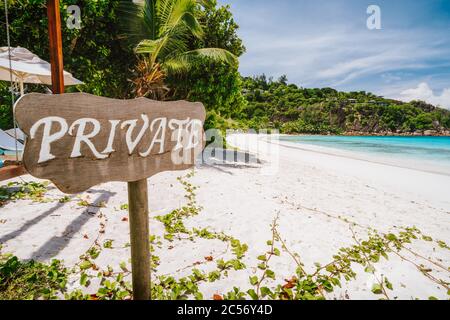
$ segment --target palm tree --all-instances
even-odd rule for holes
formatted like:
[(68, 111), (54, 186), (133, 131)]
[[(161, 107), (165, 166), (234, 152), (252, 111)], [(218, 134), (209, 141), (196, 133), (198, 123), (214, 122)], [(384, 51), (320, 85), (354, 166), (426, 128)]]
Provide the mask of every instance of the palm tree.
[(194, 50), (189, 50), (189, 42), (194, 37), (202, 39), (204, 32), (197, 18), (196, 14), (200, 8), (211, 5), (209, 0), (145, 0), (137, 4), (129, 2), (122, 3), (123, 25), (127, 38), (136, 44), (135, 51), (140, 57), (136, 69), (138, 75), (134, 81), (137, 96), (150, 96), (154, 98), (162, 98), (168, 89), (164, 84), (165, 77), (171, 73), (186, 73), (198, 59), (206, 58), (215, 62), (224, 62), (228, 64), (237, 64), (236, 56), (224, 49), (216, 48), (205, 48)]

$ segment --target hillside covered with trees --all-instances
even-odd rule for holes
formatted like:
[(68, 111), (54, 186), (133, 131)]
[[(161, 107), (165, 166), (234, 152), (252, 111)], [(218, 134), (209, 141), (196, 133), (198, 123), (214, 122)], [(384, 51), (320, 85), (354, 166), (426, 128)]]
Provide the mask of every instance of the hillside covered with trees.
[(409, 103), (383, 98), (367, 92), (339, 92), (331, 88), (315, 89), (302, 88), (288, 83), (286, 75), (275, 81), (264, 76), (243, 78), (243, 93), (248, 104), (243, 108), (241, 120), (249, 127), (258, 128), (278, 128), (282, 133), (339, 134), (378, 134), (382, 135), (403, 134), (428, 134), (432, 135), (443, 134), (449, 134), (450, 122), (450, 111), (419, 101), (413, 101)]

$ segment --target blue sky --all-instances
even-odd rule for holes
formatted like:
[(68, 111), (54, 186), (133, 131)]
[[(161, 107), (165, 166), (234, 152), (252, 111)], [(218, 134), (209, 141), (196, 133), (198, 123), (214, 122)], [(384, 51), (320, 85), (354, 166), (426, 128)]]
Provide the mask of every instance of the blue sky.
[[(265, 74), (276, 77), (286, 73), (290, 81), (304, 87), (333, 87), (343, 91), (364, 90), (388, 97), (404, 100), (421, 99), (450, 109), (450, 0), (321, 0), (218, 0), (222, 4), (230, 4), (235, 19), (240, 26), (239, 32), (247, 48), (247, 52), (240, 60), (240, 70), (243, 75)], [(366, 12), (369, 5), (378, 5), (381, 10), (381, 30), (368, 30), (366, 22), (370, 15)]]

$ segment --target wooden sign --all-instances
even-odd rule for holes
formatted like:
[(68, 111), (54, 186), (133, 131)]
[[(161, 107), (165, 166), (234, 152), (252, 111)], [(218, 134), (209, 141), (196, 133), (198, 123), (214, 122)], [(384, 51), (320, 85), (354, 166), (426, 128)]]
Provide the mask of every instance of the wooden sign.
[(24, 165), (28, 172), (36, 177), (50, 180), (62, 191), (70, 194), (82, 192), (98, 184), (110, 181), (132, 182), (141, 180), (164, 171), (184, 170), (193, 166), (197, 157), (203, 149), (205, 142), (203, 128), (205, 117), (205, 110), (202, 104), (183, 101), (163, 102), (141, 98), (133, 100), (119, 100), (78, 93), (58, 95), (34, 94), (24, 95), (15, 105), (15, 113), (19, 126), (27, 136), (23, 158)]

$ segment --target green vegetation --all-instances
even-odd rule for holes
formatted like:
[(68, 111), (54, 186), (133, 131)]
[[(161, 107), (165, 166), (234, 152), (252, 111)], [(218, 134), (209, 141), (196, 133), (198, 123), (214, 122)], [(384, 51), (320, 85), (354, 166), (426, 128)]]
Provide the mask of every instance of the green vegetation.
[[(266, 253), (257, 258), (262, 262), (258, 265), (261, 275), (251, 277), (250, 282), (255, 288), (248, 290), (248, 294), (254, 299), (297, 300), (321, 300), (326, 299), (326, 294), (334, 292), (337, 287), (342, 288), (342, 281), (349, 282), (358, 275), (353, 268), (356, 264), (362, 266), (365, 272), (373, 275), (374, 283), (371, 290), (373, 294), (382, 296), (382, 299), (391, 299), (390, 291), (395, 290), (386, 275), (376, 275), (376, 265), (382, 258), (388, 260), (390, 255), (396, 255), (404, 261), (414, 264), (425, 276), (438, 285), (448, 290), (448, 284), (443, 280), (435, 278), (430, 274), (431, 270), (426, 269), (423, 265), (419, 266), (400, 252), (404, 250), (410, 250), (404, 246), (419, 239), (422, 234), (417, 228), (409, 228), (401, 229), (398, 234), (382, 234), (369, 229), (368, 239), (364, 240), (358, 239), (353, 229), (356, 224), (349, 223), (355, 245), (339, 249), (338, 253), (334, 254), (332, 261), (324, 265), (315, 262), (316, 271), (308, 273), (298, 254), (290, 251), (278, 230), (277, 219), (275, 219), (272, 228), (273, 235), (271, 240), (267, 241), (269, 249)], [(283, 283), (270, 288), (261, 286), (266, 279), (275, 280), (275, 272), (271, 270), (269, 263), (272, 258), (280, 255), (281, 250), (286, 253), (292, 258), (297, 267), (295, 274)], [(446, 269), (439, 265), (442, 270)], [(435, 261), (427, 260), (431, 263)], [(277, 244), (281, 249), (277, 248)]]
[(48, 182), (43, 183), (33, 182), (26, 182), (22, 183), (16, 182), (11, 182), (4, 186), (0, 186), (0, 207), (2, 207), (5, 203), (9, 201), (13, 201), (25, 199), (32, 200), (38, 202), (44, 202), (47, 200), (43, 197), (47, 191)]
[[(69, 71), (77, 78), (82, 80), (86, 84), (76, 87), (66, 87), (67, 92), (79, 90), (97, 95), (115, 98), (131, 98), (131, 85), (129, 81), (130, 69), (134, 66), (136, 59), (132, 49), (125, 42), (120, 41), (119, 16), (117, 9), (120, 4), (120, 0), (60, 0), (62, 20), (64, 22), (68, 17), (66, 8), (70, 5), (76, 4), (82, 8), (82, 29), (68, 29), (64, 23), (62, 29), (64, 64), (65, 70)], [(9, 13), (11, 44), (13, 47), (20, 46), (26, 48), (43, 59), (49, 61), (49, 52), (48, 23), (46, 12), (46, 0), (9, 0)], [(0, 81), (0, 129), (8, 129), (12, 127), (12, 116), (10, 94), (8, 90), (9, 83)], [(3, 1), (0, 7), (0, 24), (1, 34), (6, 31)], [(44, 92), (43, 86), (26, 84), (27, 90), (35, 92)], [(6, 46), (6, 37), (2, 35), (0, 45)]]
[[(378, 264), (394, 256), (404, 263), (414, 267), (421, 274), (436, 285), (450, 292), (449, 284), (444, 277), (450, 271), (439, 259), (426, 257), (415, 251), (412, 246), (418, 241), (420, 246), (432, 245), (435, 251), (450, 249), (446, 243), (424, 234), (416, 228), (403, 228), (397, 227), (391, 232), (385, 234), (358, 224), (342, 216), (332, 216), (327, 213), (311, 209), (311, 213), (335, 218), (347, 224), (351, 231), (354, 244), (341, 248), (324, 264), (304, 265), (301, 254), (291, 251), (278, 228), (278, 216), (271, 225), (272, 235), (267, 241), (267, 249), (256, 257), (256, 263), (248, 265), (248, 246), (232, 236), (206, 228), (204, 229), (188, 228), (185, 223), (187, 219), (201, 214), (202, 208), (197, 204), (196, 195), (197, 187), (190, 182), (194, 172), (178, 179), (185, 191), (186, 205), (156, 219), (164, 225), (165, 233), (162, 237), (152, 235), (149, 239), (152, 256), (151, 260), (152, 274), (152, 298), (159, 300), (206, 299), (227, 300), (263, 299), (274, 300), (322, 300), (328, 298), (339, 288), (345, 289), (357, 276), (360, 271), (370, 274), (373, 281), (372, 293), (381, 299), (397, 299), (393, 293), (396, 284), (391, 283), (388, 274), (379, 274)], [(117, 266), (100, 267), (96, 262), (100, 255), (110, 254), (109, 250), (120, 249), (112, 239), (102, 238), (106, 227), (106, 217), (100, 214), (98, 235), (74, 267), (69, 269), (64, 267), (60, 261), (54, 260), (49, 264), (32, 261), (22, 261), (13, 255), (0, 253), (0, 299), (42, 299), (127, 300), (132, 299), (132, 289), (129, 281), (130, 269), (129, 262), (123, 261)], [(210, 241), (211, 246), (217, 247), (219, 241), (224, 243), (226, 248), (225, 252), (203, 258), (193, 257), (195, 262), (181, 270), (190, 270), (186, 276), (180, 278), (170, 274), (162, 274), (159, 269), (160, 259), (155, 253), (156, 249), (171, 250), (180, 242), (190, 241), (194, 243), (200, 239)], [(255, 270), (242, 287), (234, 286), (229, 292), (219, 292), (211, 296), (205, 296), (200, 289), (202, 284), (213, 283), (249, 270)], [(291, 277), (282, 277), (276, 273), (273, 263), (282, 256), (287, 256), (296, 270)], [(361, 239), (356, 232), (356, 227), (366, 232), (365, 239)], [(67, 286), (69, 276), (71, 281), (78, 280), (76, 288)], [(220, 257), (232, 254), (228, 260)], [(127, 248), (130, 244), (125, 244), (122, 248)]]
[(205, 33), (198, 19), (199, 14), (203, 8), (211, 5), (209, 1), (183, 0), (170, 1), (160, 0), (147, 0), (143, 4), (123, 3), (123, 29), (127, 39), (133, 43), (137, 42), (135, 50), (139, 58), (136, 68), (137, 74), (133, 81), (136, 95), (151, 97), (155, 99), (163, 99), (170, 90), (166, 85), (166, 77), (170, 74), (186, 74), (196, 64), (206, 59), (212, 62), (223, 62), (229, 65), (237, 65), (237, 57), (225, 49), (219, 48), (209, 48), (203, 47), (190, 50), (189, 43), (195, 39), (202, 40)]
[(33, 261), (21, 261), (15, 256), (7, 254), (0, 254), (0, 300), (56, 299), (58, 294), (65, 289), (67, 281), (67, 269), (63, 267), (60, 261), (54, 259), (49, 265)]
[(331, 88), (315, 89), (300, 88), (293, 84), (287, 84), (287, 77), (281, 77), (277, 82), (262, 76), (244, 79), (244, 93), (248, 102), (240, 119), (243, 124), (250, 128), (278, 128), (282, 133), (295, 134), (299, 133), (320, 134), (340, 134), (345, 133), (368, 134), (408, 134), (417, 131), (432, 130), (442, 133), (450, 128), (450, 111), (438, 108), (420, 101), (415, 101), (408, 103), (387, 99), (365, 92), (339, 92)]
[[(167, 80), (169, 87), (175, 88), (173, 99), (187, 99), (190, 101), (201, 101), (210, 113), (220, 114), (224, 117), (235, 117), (239, 115), (246, 102), (242, 94), (242, 81), (239, 73), (237, 64), (232, 65), (207, 59), (203, 59), (193, 64), (188, 74), (177, 74), (169, 76)], [(237, 35), (237, 31), (239, 27), (234, 20), (228, 6), (218, 6), (216, 0), (209, 0), (210, 4), (197, 13), (199, 20), (205, 31), (202, 38), (194, 38), (189, 42), (190, 50), (194, 50), (200, 48), (213, 48), (217, 47), (225, 49), (236, 57), (240, 57), (245, 51), (242, 41)]]

